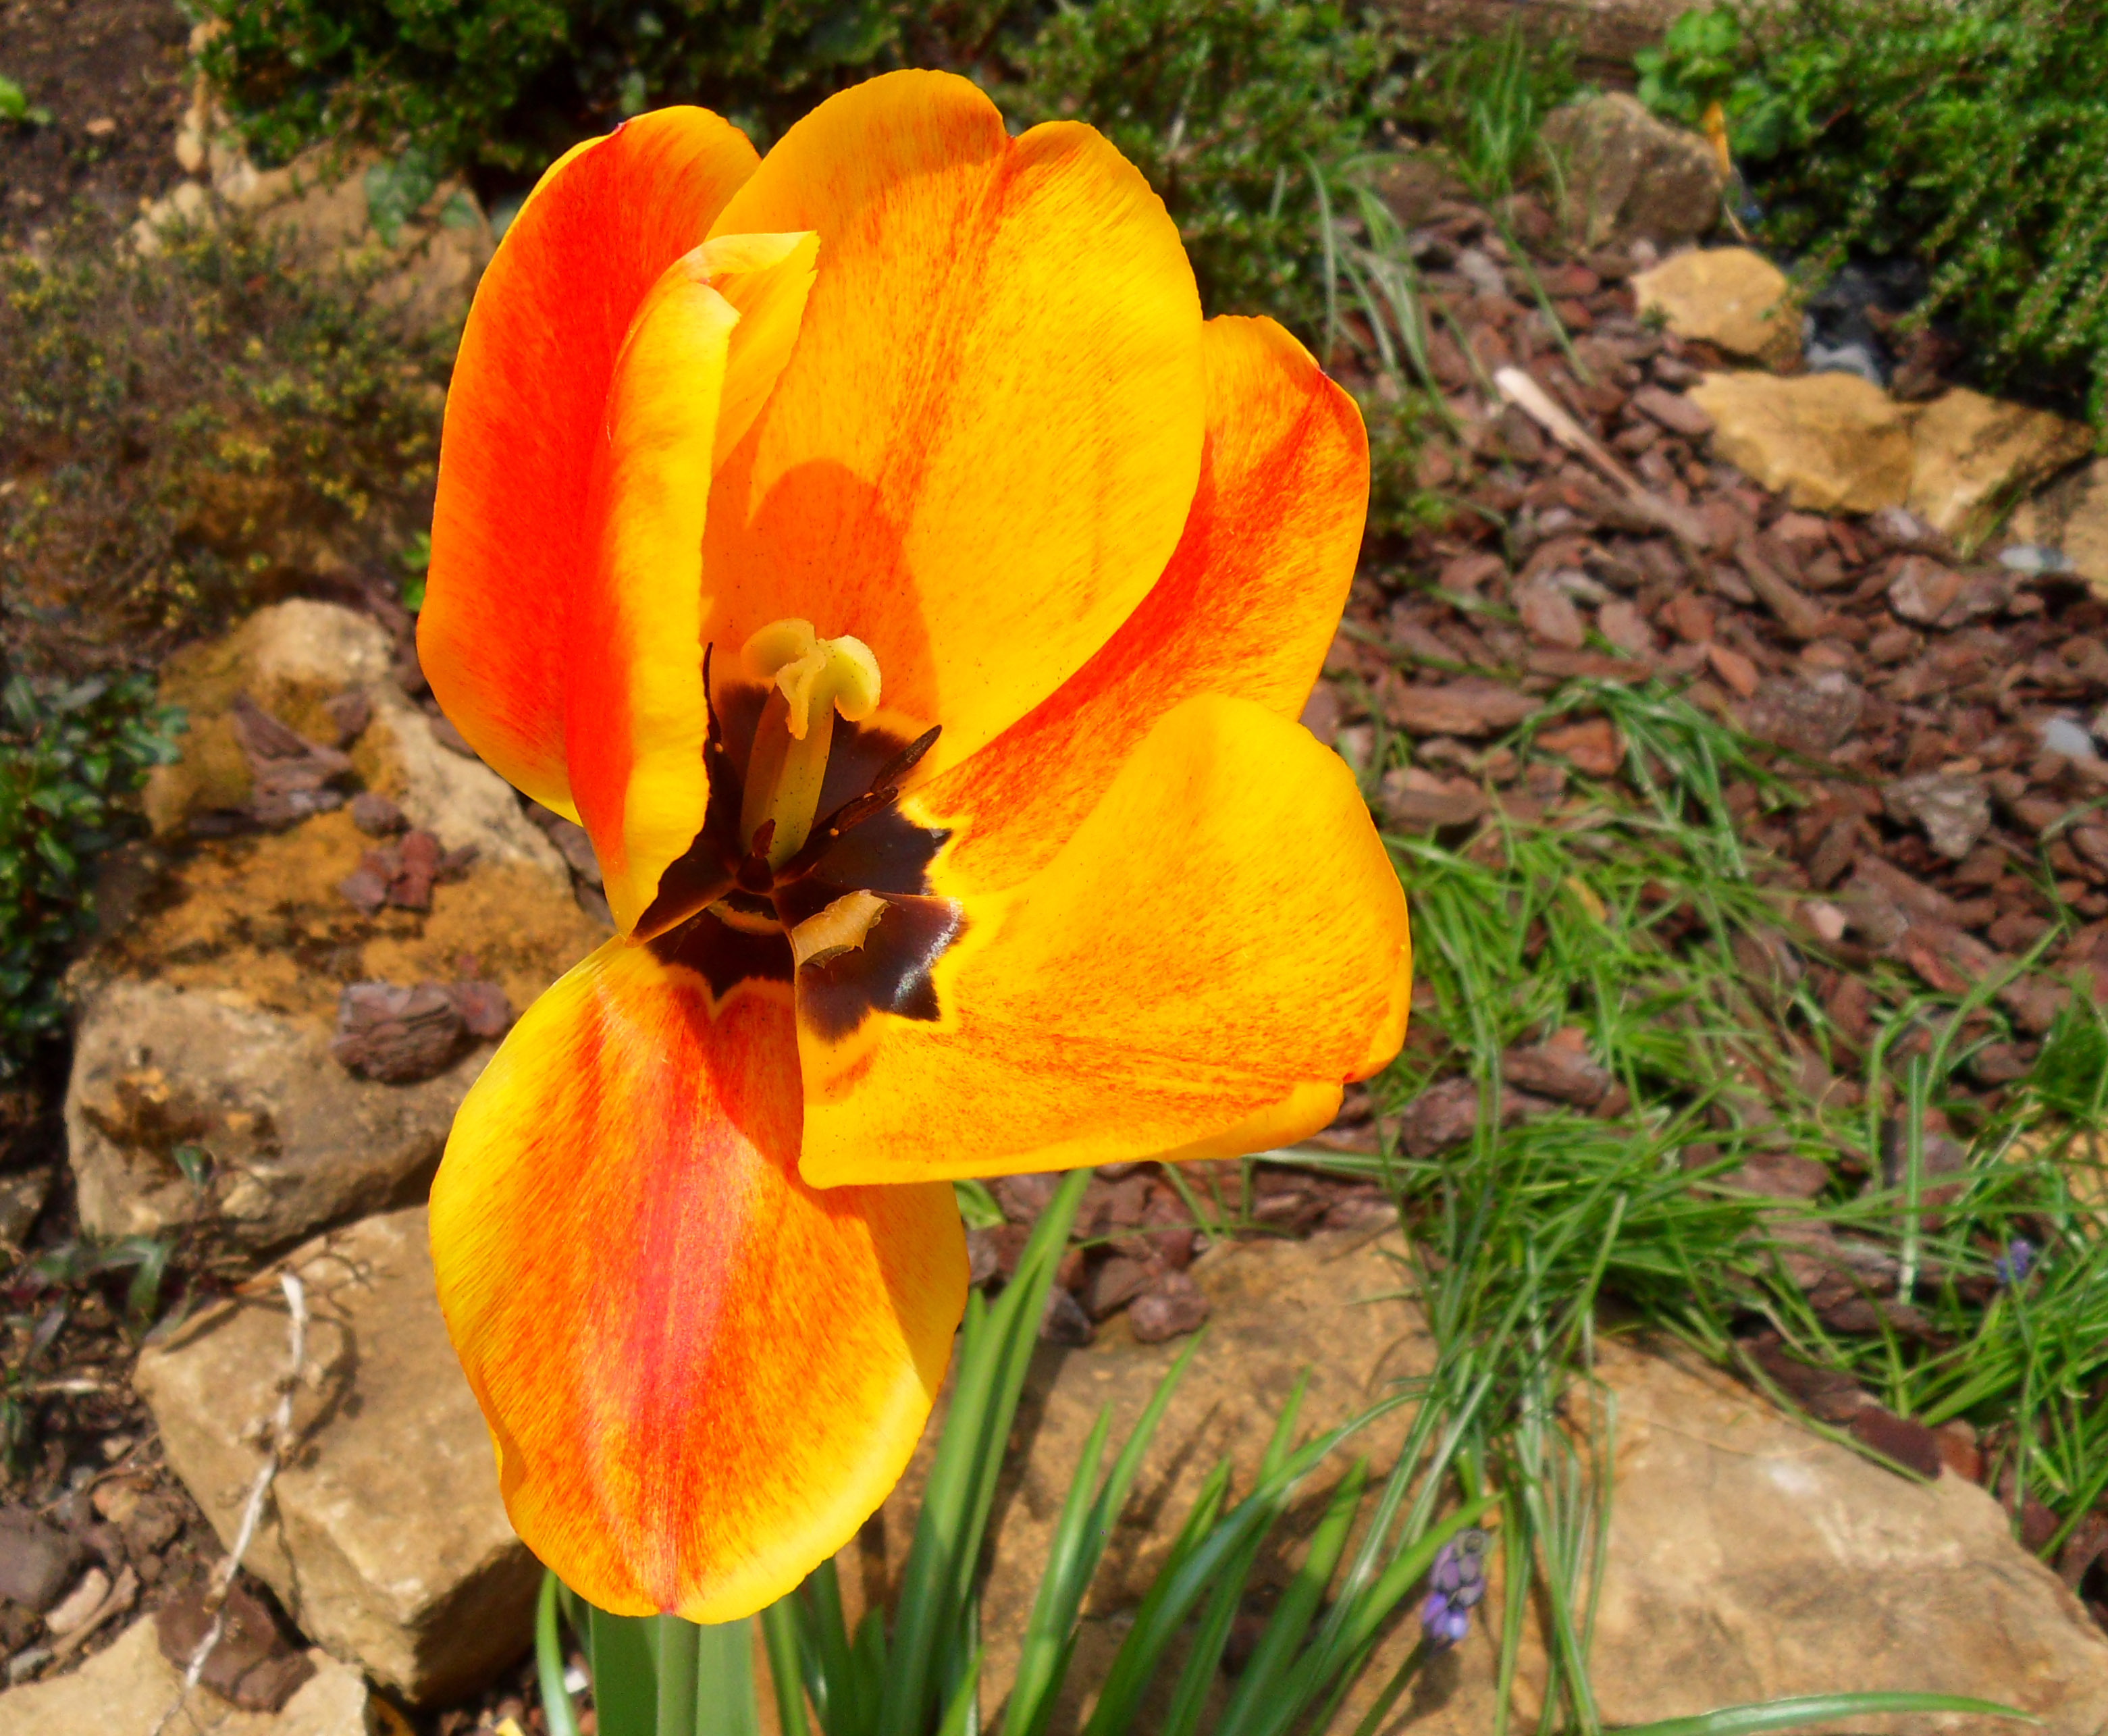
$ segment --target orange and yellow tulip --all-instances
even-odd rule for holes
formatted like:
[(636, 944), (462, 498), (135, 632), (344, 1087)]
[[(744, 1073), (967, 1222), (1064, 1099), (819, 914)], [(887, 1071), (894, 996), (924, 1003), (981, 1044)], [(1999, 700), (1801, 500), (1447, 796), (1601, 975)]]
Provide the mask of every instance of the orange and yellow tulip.
[(520, 1535), (574, 1589), (605, 1609), (724, 1621), (774, 1600), (850, 1537), (901, 1474), (943, 1377), (967, 1281), (952, 1178), (1244, 1152), (1306, 1135), (1400, 1044), (1409, 947), (1401, 890), (1347, 769), (1296, 723), (1345, 601), (1365, 509), (1367, 449), (1354, 404), (1270, 321), (1203, 318), (1175, 226), (1139, 174), (1089, 127), (1056, 123), (1011, 138), (989, 100), (959, 78), (902, 72), (827, 101), (759, 160), (737, 129), (696, 108), (646, 114), (558, 160), (510, 227), (474, 301), (448, 404), (420, 654), (440, 704), (480, 755), (529, 796), (588, 829), (619, 933), (530, 1007), (462, 1105), (431, 1196), (433, 1253), (449, 1331), (494, 1436), (504, 1496)]

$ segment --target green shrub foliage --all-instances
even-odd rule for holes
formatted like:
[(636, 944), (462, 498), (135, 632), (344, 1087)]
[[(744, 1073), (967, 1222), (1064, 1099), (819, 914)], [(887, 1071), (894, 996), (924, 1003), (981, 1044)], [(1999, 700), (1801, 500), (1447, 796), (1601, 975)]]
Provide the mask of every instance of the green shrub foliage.
[(1659, 111), (1688, 123), (1717, 100), (1727, 115), (1730, 141), (1763, 206), (1766, 239), (1809, 256), (1816, 271), (1848, 252), (1916, 259), (1929, 273), (1930, 293), (1912, 318), (1949, 319), (1971, 339), (1985, 378), (2085, 395), (2096, 422), (2108, 419), (2108, 6), (2084, 0), (1803, 0), (1784, 8), (1738, 3), (1682, 17), (1660, 47), (1640, 56), (1641, 97)]
[(965, 0), (918, 7), (899, 0), (204, 0), (204, 9), (225, 25), (204, 52), (206, 69), (226, 92), (254, 150), (275, 161), (325, 136), (414, 141), (448, 166), (480, 166), (511, 176), (530, 176), (577, 138), (649, 107), (696, 102), (736, 118), (760, 143), (830, 91), (876, 70), (970, 52), (994, 30), (1001, 0)]
[(172, 760), (180, 714), (155, 706), (152, 680), (138, 675), (72, 683), (34, 679), (16, 674), (0, 691), (0, 1077), (10, 1076), (28, 1060), (39, 1040), (62, 1028), (65, 1014), (59, 983), (71, 951), (92, 929), (91, 884), (95, 858), (124, 834), (133, 817), (124, 800), (140, 787), (150, 766)]

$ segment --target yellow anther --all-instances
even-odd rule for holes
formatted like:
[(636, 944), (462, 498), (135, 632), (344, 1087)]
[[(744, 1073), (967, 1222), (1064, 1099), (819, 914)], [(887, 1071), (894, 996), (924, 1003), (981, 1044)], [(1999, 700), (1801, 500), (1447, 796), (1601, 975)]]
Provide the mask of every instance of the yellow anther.
[(809, 621), (793, 618), (772, 623), (751, 635), (741, 649), (741, 665), (751, 678), (773, 684), (757, 729), (742, 800), (741, 836), (750, 845), (763, 823), (775, 822), (767, 850), (771, 864), (777, 867), (804, 845), (814, 820), (830, 749), (835, 715), (858, 722), (876, 710), (881, 694), (880, 667), (868, 647), (853, 636), (820, 640)]
[(836, 900), (790, 931), (789, 937), (797, 966), (823, 962), (845, 952), (862, 948), (872, 927), (887, 908), (883, 900), (867, 891), (857, 889)]

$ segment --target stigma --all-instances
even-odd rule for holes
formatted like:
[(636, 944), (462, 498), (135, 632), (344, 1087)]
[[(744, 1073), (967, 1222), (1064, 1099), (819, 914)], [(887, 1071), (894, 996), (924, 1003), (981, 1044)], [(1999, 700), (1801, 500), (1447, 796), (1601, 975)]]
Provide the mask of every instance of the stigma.
[(741, 846), (776, 869), (795, 857), (809, 840), (818, 809), (837, 715), (853, 724), (871, 717), (879, 706), (882, 680), (876, 657), (862, 641), (849, 635), (822, 640), (807, 620), (792, 618), (771, 623), (748, 638), (740, 656), (744, 674), (768, 688), (745, 778), (739, 823)]

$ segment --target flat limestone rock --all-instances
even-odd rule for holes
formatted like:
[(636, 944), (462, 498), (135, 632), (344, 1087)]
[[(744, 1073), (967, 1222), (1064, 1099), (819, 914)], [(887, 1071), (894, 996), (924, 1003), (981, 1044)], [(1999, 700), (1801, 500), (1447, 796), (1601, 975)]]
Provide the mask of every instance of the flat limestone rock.
[(1776, 367), (1791, 366), (1800, 356), (1800, 318), (1790, 282), (1778, 268), (1752, 250), (1739, 247), (1687, 250), (1632, 278), (1640, 314), (1659, 312), (1668, 330), (1680, 336), (1710, 344), (1729, 356)]
[(1994, 399), (1963, 388), (1953, 388), (1917, 411), (1912, 426), (1913, 469), (1907, 507), (1944, 534), (1965, 538), (1988, 530), (1996, 511), (2018, 491), (2087, 455), (2093, 444), (2090, 429), (2047, 412)]
[[(473, 1692), (527, 1649), (541, 1570), (506, 1519), (486, 1426), (450, 1349), (435, 1292), (422, 1207), (373, 1218), (308, 1244), (287, 1261), (304, 1281), (311, 1314), (307, 1366), (294, 1411), (303, 1446), (281, 1474), (245, 1564), (273, 1588), (301, 1631), (419, 1704), (442, 1703)], [(270, 1410), (286, 1354), (287, 1315), (282, 1296), (267, 1278), (250, 1296), (213, 1309), (141, 1356), (133, 1382), (152, 1410), (171, 1465), (227, 1543), (259, 1459), (242, 1432)]]
[[(2108, 1722), (2108, 1641), (2052, 1571), (2014, 1542), (1993, 1496), (1952, 1473), (1920, 1485), (1808, 1432), (1723, 1376), (1608, 1344), (1598, 1371), (1617, 1402), (1608, 1567), (1595, 1628), (1593, 1684), (1606, 1725), (1634, 1724), (1769, 1698), (1849, 1689), (1950, 1692), (2010, 1705), (2039, 1717), (2053, 1736), (2092, 1736)], [(1492, 1726), (1494, 1651), (1477, 1621), (1465, 1644), (1426, 1671), (1385, 1729), (1403, 1736), (1479, 1736)], [(1908, 1736), (1991, 1736), (2010, 1724), (1944, 1716), (1859, 1720), (1816, 1728)], [(1389, 1639), (1335, 1729), (1347, 1731), (1417, 1636), (1410, 1621)], [(1520, 1666), (1512, 1729), (1534, 1725), (1544, 1677), (1542, 1648), (1528, 1645)]]
[[(493, 1050), (478, 1044), (444, 1073), (413, 1085), (391, 1086), (354, 1078), (331, 1057), (327, 1025), (265, 1009), (238, 992), (124, 977), (103, 984), (82, 1008), (65, 1105), (69, 1151), (83, 1229), (101, 1238), (155, 1233), (181, 1223), (206, 1220), (227, 1243), (259, 1251), (283, 1246), (333, 1221), (421, 1198), (441, 1152), (456, 1109)], [(184, 1154), (199, 1153), (207, 1165), (201, 1188), (183, 1170)]]
[(2072, 570), (2101, 590), (2108, 591), (2108, 458), (2098, 458), (2073, 474), (2056, 482), (2015, 511), (2007, 530), (2015, 540), (2057, 548), (2071, 564)]
[[(178, 1697), (182, 1675), (162, 1657), (151, 1617), (137, 1621), (117, 1641), (69, 1674), (0, 1692), (0, 1729), (10, 1736), (149, 1736)], [(209, 1691), (194, 1689), (166, 1729), (183, 1736), (370, 1736), (372, 1697), (359, 1673), (316, 1649), (309, 1653), (317, 1671), (276, 1714), (241, 1711)]]
[(1834, 372), (1789, 377), (1740, 372), (1707, 374), (1687, 395), (1714, 420), (1713, 450), (1765, 488), (1786, 495), (1793, 505), (1807, 511), (1867, 512), (1903, 503), (1911, 489), (1915, 463), (1909, 418), (1879, 386), (1852, 375)]

